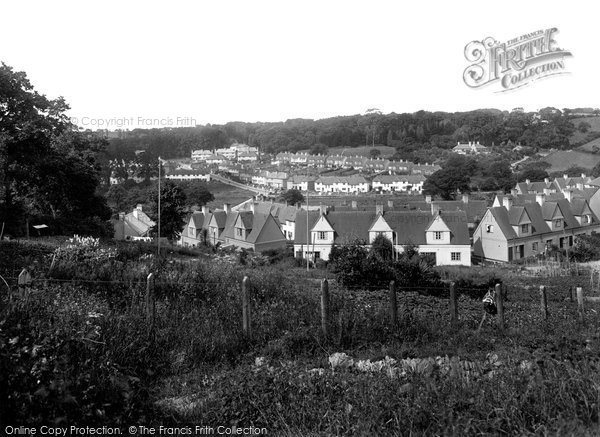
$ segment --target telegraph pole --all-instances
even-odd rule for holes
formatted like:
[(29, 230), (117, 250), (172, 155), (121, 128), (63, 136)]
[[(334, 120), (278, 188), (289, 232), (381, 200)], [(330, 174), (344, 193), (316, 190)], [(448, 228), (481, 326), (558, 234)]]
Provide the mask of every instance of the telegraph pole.
[(307, 186), (307, 191), (306, 202), (307, 200), (306, 209), (306, 220), (307, 222), (306, 227), (307, 225), (306, 232), (306, 258), (307, 262), (306, 265), (307, 273), (309, 270), (309, 250), (310, 246), (309, 241), (310, 243), (309, 234), (309, 193), (308, 184)]
[(160, 185), (161, 179), (161, 161), (159, 156), (158, 159), (158, 227), (157, 252), (159, 258), (160, 256), (160, 248), (161, 242), (160, 244), (161, 234), (161, 219), (160, 221), (161, 215), (161, 183)]

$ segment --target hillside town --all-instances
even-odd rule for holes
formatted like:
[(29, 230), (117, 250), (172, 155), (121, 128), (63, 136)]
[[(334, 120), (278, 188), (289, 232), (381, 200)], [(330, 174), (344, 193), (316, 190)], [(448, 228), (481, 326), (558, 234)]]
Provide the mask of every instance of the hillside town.
[[(508, 262), (544, 254), (555, 248), (562, 250), (572, 248), (578, 235), (596, 233), (600, 228), (600, 178), (593, 179), (585, 174), (575, 177), (564, 176), (540, 181), (526, 180), (515, 185), (508, 194), (498, 193), (488, 200), (463, 195), (457, 200), (438, 200), (422, 193), (424, 180), (439, 166), (351, 156), (316, 156), (303, 153), (282, 153), (272, 157), (263, 157), (251, 164), (237, 162), (236, 158), (246, 153), (257, 153), (248, 146), (236, 144), (218, 154), (223, 161), (219, 166), (207, 162), (214, 155), (194, 150), (192, 162), (165, 163), (167, 179), (207, 182), (216, 177), (222, 180), (236, 179), (249, 188), (263, 188), (267, 190), (237, 205), (225, 204), (212, 210), (205, 206), (190, 215), (178, 241), (183, 247), (196, 247), (207, 244), (257, 251), (292, 248), (296, 258), (327, 261), (333, 247), (360, 241), (367, 249), (378, 235), (382, 235), (392, 243), (394, 254), (402, 253), (406, 246), (413, 245), (437, 265), (455, 265), (470, 266), (473, 261)], [(152, 223), (138, 205), (130, 214), (121, 214), (116, 223), (117, 239), (147, 239)], [(306, 202), (291, 205), (275, 200), (272, 194), (296, 189), (305, 196)], [(329, 175), (329, 171), (352, 170), (351, 175)], [(469, 150), (479, 151), (478, 144), (472, 143)]]

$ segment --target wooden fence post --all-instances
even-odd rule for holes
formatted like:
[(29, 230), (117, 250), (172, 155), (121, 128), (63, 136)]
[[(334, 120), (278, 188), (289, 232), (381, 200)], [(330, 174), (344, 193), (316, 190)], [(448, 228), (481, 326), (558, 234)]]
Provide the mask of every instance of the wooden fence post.
[(152, 326), (154, 322), (154, 289), (155, 285), (154, 274), (150, 273), (147, 278), (146, 290), (145, 299), (146, 321)]
[(323, 279), (321, 283), (321, 317), (322, 331), (324, 336), (328, 338), (329, 330), (329, 313), (330, 309), (329, 300), (329, 290), (328, 283), (327, 279)]
[(546, 288), (543, 284), (539, 287), (540, 293), (541, 303), (541, 307), (542, 315), (544, 320), (548, 319), (547, 297), (546, 291)]
[(396, 326), (398, 322), (397, 305), (395, 282), (392, 280), (389, 285), (390, 312), (390, 317), (392, 325)]
[(500, 284), (496, 284), (495, 289), (495, 295), (497, 310), (497, 318), (500, 330), (503, 331), (505, 326), (504, 321), (504, 317), (503, 296), (502, 292), (504, 287)]
[(574, 302), (573, 292), (573, 288), (571, 285), (569, 288), (569, 300), (570, 302)]
[(453, 328), (457, 326), (458, 322), (458, 306), (456, 290), (455, 282), (450, 282), (450, 303), (449, 301), (450, 308), (450, 313), (451, 325)]
[(30, 289), (30, 285), (32, 281), (32, 277), (27, 268), (23, 268), (21, 272), (18, 277), (18, 283), (19, 295), (22, 299), (28, 297)]
[(579, 318), (581, 322), (584, 322), (584, 298), (583, 291), (582, 287), (577, 287), (576, 289), (578, 308)]
[(249, 278), (245, 275), (242, 281), (242, 322), (243, 332), (246, 337), (250, 338), (251, 336), (250, 306), (249, 285)]

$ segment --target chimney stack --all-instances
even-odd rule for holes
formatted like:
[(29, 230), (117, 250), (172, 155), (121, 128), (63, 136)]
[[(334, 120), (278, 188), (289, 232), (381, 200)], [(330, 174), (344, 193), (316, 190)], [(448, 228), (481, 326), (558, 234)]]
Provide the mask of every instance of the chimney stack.
[(563, 193), (566, 200), (568, 200), (568, 202), (571, 202), (572, 200), (572, 194), (573, 194), (571, 190), (565, 190)]
[(462, 197), (462, 202), (466, 204), (469, 202), (469, 195), (467, 194), (463, 194)]
[(546, 184), (549, 184), (549, 178), (545, 178), (544, 181)]
[(357, 202), (356, 200), (352, 200), (351, 204), (352, 208), (353, 209), (357, 209)]
[(255, 211), (255, 204), (253, 200), (251, 203), (250, 201), (250, 210), (254, 215)]
[(431, 203), (431, 214), (434, 215), (438, 214), (441, 212), (440, 209), (440, 205), (435, 203)]
[(223, 208), (226, 214), (229, 214), (231, 211), (231, 205), (229, 203), (225, 203)]
[(506, 196), (505, 195), (502, 199), (502, 206), (506, 208), (507, 212), (508, 210), (509, 212), (512, 207), (513, 201), (512, 197)]
[(208, 215), (210, 212), (210, 210), (208, 206), (207, 205), (203, 205), (205, 206), (202, 206), (202, 212), (204, 215)]
[(394, 203), (393, 200), (389, 200), (387, 201), (388, 207), (388, 208), (392, 209), (394, 207)]
[(581, 176), (582, 179), (585, 179), (586, 178), (586, 174), (584, 173), (582, 173)]
[(528, 186), (531, 182), (530, 179), (526, 179), (525, 182)]
[(376, 214), (379, 215), (383, 215), (383, 205), (381, 204), (376, 204)]
[(320, 204), (319, 208), (320, 210), (320, 214), (323, 215), (327, 215), (327, 211), (328, 211), (327, 205)]
[(566, 173), (564, 174), (563, 175), (563, 179), (566, 179), (564, 180), (568, 179), (568, 175)]
[(545, 204), (545, 194), (541, 193), (537, 193), (539, 194), (536, 194), (536, 201), (540, 206)]
[(432, 196), (430, 195), (426, 195), (425, 198), (426, 203), (431, 203), (432, 201)]

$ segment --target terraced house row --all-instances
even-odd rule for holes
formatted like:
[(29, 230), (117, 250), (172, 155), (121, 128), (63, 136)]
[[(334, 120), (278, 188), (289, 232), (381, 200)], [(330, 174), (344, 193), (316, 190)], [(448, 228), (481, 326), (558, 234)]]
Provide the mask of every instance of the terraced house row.
[(413, 174), (422, 174), (427, 176), (442, 168), (439, 165), (426, 163), (424, 164), (416, 164), (412, 162), (404, 160), (395, 161), (382, 158), (369, 158), (361, 156), (350, 156), (337, 154), (327, 155), (313, 155), (306, 153), (281, 152), (277, 154), (271, 164), (280, 164), (285, 163), (300, 166), (304, 166), (318, 168), (337, 168), (362, 170), (402, 172)]

